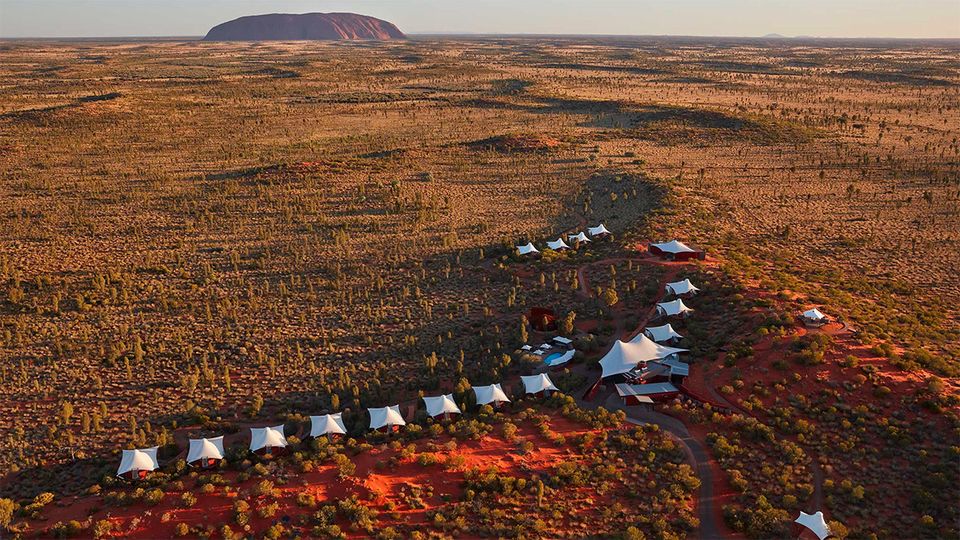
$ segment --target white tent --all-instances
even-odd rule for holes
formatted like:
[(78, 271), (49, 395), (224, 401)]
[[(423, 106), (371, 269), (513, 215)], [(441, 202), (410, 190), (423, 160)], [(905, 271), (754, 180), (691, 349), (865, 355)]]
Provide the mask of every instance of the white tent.
[(644, 334), (653, 341), (658, 343), (671, 340), (672, 339), (681, 339), (684, 337), (673, 329), (672, 325), (668, 323), (662, 326), (648, 327), (644, 330)]
[(674, 240), (664, 243), (651, 243), (650, 246), (658, 248), (662, 252), (674, 254), (688, 252), (692, 252), (696, 251), (680, 241)]
[(346, 428), (343, 422), (341, 413), (318, 416), (311, 416), (311, 426), (310, 437), (318, 437), (323, 435), (338, 434), (346, 435)]
[(159, 466), (157, 458), (158, 447), (150, 447), (152, 448), (123, 450), (122, 453), (121, 463), (117, 472), (117, 477), (129, 472), (138, 473), (141, 471), (151, 471), (156, 470)]
[(452, 414), (461, 414), (461, 410), (454, 400), (452, 394), (447, 394), (439, 396), (422, 398), (426, 406), (427, 412), (429, 416), (434, 417)]
[(570, 349), (558, 357), (551, 359), (548, 357), (549, 362), (545, 361), (549, 367), (554, 367), (559, 366), (564, 364), (570, 361), (574, 356), (576, 352), (574, 349)]
[(517, 246), (516, 248), (520, 256), (527, 255), (533, 253), (540, 253), (532, 243), (529, 243), (525, 245)]
[(578, 242), (583, 243), (590, 242), (589, 238), (587, 237), (585, 233), (581, 231), (577, 234), (568, 235), (568, 240), (572, 242)]
[(801, 511), (795, 522), (811, 530), (820, 540), (824, 540), (831, 535), (829, 527), (824, 519), (823, 513), (819, 511), (811, 515)]
[(566, 249), (570, 249), (570, 247), (564, 242), (562, 238), (559, 238), (555, 241), (547, 241), (546, 243), (549, 248), (555, 251), (558, 251)]
[(187, 459), (187, 463), (191, 463), (199, 460), (224, 459), (223, 436), (213, 438), (190, 439)]
[(544, 373), (528, 376), (521, 376), (521, 379), (524, 385), (526, 394), (536, 394), (542, 392), (546, 393), (552, 390), (555, 391), (560, 391), (552, 382), (548, 375)]
[(273, 426), (275, 427), (251, 428), (251, 435), (250, 450), (255, 452), (262, 449), (282, 448), (287, 446), (287, 441), (284, 432), (284, 425)]
[(631, 371), (641, 363), (666, 358), (688, 350), (660, 345), (652, 341), (644, 335), (640, 334), (630, 342), (617, 341), (611, 349), (600, 361), (602, 372), (602, 377), (607, 377)]
[(659, 316), (669, 316), (682, 315), (694, 311), (685, 305), (681, 299), (677, 299), (672, 301), (659, 303), (657, 305), (656, 311)]
[(590, 236), (596, 237), (599, 236), (612, 234), (609, 230), (608, 231), (602, 222), (601, 224), (596, 227), (589, 227), (587, 230)]
[(826, 316), (816, 308), (812, 309), (804, 312), (803, 315), (804, 318), (811, 321), (818, 322), (825, 320)]
[(473, 389), (476, 396), (477, 404), (482, 405), (498, 402), (511, 402), (502, 389), (500, 383), (487, 386), (474, 386)]
[(668, 294), (681, 295), (695, 293), (699, 291), (699, 289), (691, 283), (689, 279), (685, 279), (681, 281), (668, 283), (666, 285), (666, 291)]
[(394, 426), (401, 426), (406, 424), (400, 412), (399, 405), (379, 408), (369, 408), (368, 410), (371, 418), (370, 423), (370, 429), (379, 429), (383, 427)]

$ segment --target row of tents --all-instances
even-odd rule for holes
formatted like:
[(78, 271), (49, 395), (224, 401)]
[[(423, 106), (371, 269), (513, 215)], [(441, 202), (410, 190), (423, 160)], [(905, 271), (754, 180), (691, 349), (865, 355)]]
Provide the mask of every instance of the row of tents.
[[(117, 476), (132, 478), (143, 478), (148, 473), (159, 468), (157, 454), (159, 447), (123, 450)], [(190, 439), (186, 461), (190, 466), (209, 467), (225, 459), (224, 436)], [(288, 444), (283, 425), (251, 428), (249, 450), (256, 453), (270, 453), (278, 449), (285, 448)], [(367, 408), (370, 419), (369, 429), (379, 431), (393, 431), (406, 424), (398, 404), (379, 408)], [(310, 417), (310, 437), (346, 435), (347, 430), (342, 418), (342, 412)], [(422, 397), (428, 416), (446, 418), (463, 413), (451, 393), (438, 396)], [(477, 405), (491, 405), (495, 407), (511, 401), (499, 383), (490, 385), (473, 387)], [(558, 389), (546, 373), (520, 377), (527, 395), (548, 395)]]
[[(583, 231), (567, 235), (567, 242), (561, 237), (554, 241), (546, 241), (546, 247), (554, 251), (562, 251), (572, 249), (568, 242), (583, 244), (591, 242), (591, 238), (598, 239), (608, 237), (612, 234), (602, 223), (595, 227), (588, 227), (586, 235)], [(523, 256), (541, 253), (531, 241), (525, 245), (516, 246), (518, 254)]]

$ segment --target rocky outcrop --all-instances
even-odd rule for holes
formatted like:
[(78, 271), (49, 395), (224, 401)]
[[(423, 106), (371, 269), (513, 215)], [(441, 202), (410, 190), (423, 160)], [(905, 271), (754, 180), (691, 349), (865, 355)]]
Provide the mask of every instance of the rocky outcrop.
[(255, 41), (278, 40), (386, 40), (405, 39), (405, 35), (393, 24), (376, 18), (350, 13), (309, 13), (307, 14), (274, 14), (247, 16), (220, 24), (212, 28), (205, 37), (204, 41)]

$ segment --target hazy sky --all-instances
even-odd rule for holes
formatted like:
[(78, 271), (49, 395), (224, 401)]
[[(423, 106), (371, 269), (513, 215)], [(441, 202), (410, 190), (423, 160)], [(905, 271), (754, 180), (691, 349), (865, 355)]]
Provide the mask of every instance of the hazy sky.
[(202, 35), (215, 24), (244, 15), (281, 12), (350, 11), (394, 21), (404, 32), (535, 33), (743, 36), (757, 36), (770, 33), (838, 37), (937, 37), (960, 38), (960, 0), (352, 0), (0, 0), (0, 37), (35, 37), (176, 36)]

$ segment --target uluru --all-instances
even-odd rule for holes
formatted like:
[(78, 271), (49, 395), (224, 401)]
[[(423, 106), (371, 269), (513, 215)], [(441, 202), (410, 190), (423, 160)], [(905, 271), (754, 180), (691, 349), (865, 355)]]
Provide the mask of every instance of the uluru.
[(279, 40), (387, 40), (406, 39), (405, 35), (392, 23), (373, 17), (351, 13), (308, 13), (304, 14), (267, 14), (241, 17), (215, 26), (204, 36), (204, 41), (256, 41)]

